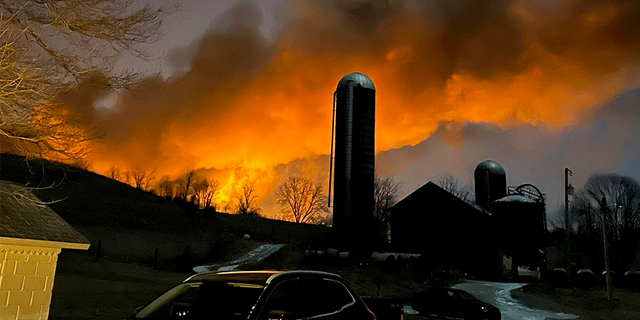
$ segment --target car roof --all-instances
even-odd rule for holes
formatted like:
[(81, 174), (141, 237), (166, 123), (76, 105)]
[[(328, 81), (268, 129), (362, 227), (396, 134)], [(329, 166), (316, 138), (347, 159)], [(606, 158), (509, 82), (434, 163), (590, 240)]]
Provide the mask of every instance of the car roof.
[(295, 270), (291, 271), (243, 271), (221, 272), (210, 272), (193, 275), (183, 282), (219, 281), (228, 282), (238, 282), (255, 284), (266, 285), (275, 280), (282, 280), (290, 278), (308, 277), (323, 278), (327, 278), (336, 280), (340, 280), (342, 278), (335, 274), (320, 271), (300, 270)]

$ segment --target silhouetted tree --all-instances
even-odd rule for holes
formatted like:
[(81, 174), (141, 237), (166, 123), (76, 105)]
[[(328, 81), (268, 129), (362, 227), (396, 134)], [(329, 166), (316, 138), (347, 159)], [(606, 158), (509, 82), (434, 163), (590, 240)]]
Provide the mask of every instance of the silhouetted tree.
[(228, 213), (232, 213), (234, 210), (232, 201), (233, 199), (228, 200), (230, 201), (221, 201), (220, 205), (221, 211), (222, 212)]
[(257, 195), (255, 195), (255, 189), (254, 182), (248, 179), (242, 186), (240, 191), (236, 193), (235, 197), (237, 201), (236, 213), (240, 215), (247, 215), (256, 216), (260, 214), (261, 209), (257, 203)]
[(594, 245), (602, 241), (602, 226), (604, 226), (609, 244), (612, 266), (628, 270), (632, 259), (637, 255), (640, 248), (640, 184), (631, 178), (614, 174), (597, 174), (590, 177), (583, 188), (574, 197), (571, 213), (577, 229), (580, 243), (583, 247), (581, 251), (586, 252), (594, 252)]
[(56, 94), (99, 74), (100, 85), (109, 88), (121, 88), (133, 84), (139, 77), (136, 73), (114, 74), (112, 69), (121, 52), (125, 51), (140, 57), (145, 57), (144, 51), (138, 45), (154, 41), (163, 10), (140, 5), (132, 0), (4, 0), (0, 6), (0, 115), (0, 143), (4, 150), (28, 156), (45, 157), (72, 163), (86, 155), (91, 137), (80, 120), (72, 117), (54, 101)]
[(309, 178), (295, 176), (291, 176), (278, 187), (276, 191), (276, 201), (280, 206), (282, 212), (293, 217), (294, 221), (298, 223), (318, 222), (322, 214), (328, 212), (327, 199), (323, 192), (322, 184), (315, 184)]
[(176, 180), (177, 188), (177, 196), (183, 200), (189, 202), (193, 195), (193, 184), (196, 178), (195, 171), (193, 170), (188, 170), (185, 174), (183, 178)]
[(155, 169), (148, 172), (138, 167), (126, 172), (127, 180), (131, 185), (135, 187), (146, 191), (150, 190), (151, 183), (155, 180)]
[(212, 207), (212, 202), (214, 200), (216, 192), (218, 191), (218, 180), (213, 180), (204, 179), (200, 180), (196, 180), (193, 184), (194, 203), (198, 203), (199, 207), (203, 209)]
[(174, 199), (176, 195), (176, 184), (174, 181), (170, 181), (168, 176), (164, 175), (160, 180), (157, 187), (159, 197), (160, 196), (169, 199)]
[(471, 201), (471, 191), (470, 193), (471, 188), (463, 183), (449, 172), (445, 172), (439, 179), (437, 183), (440, 187), (454, 195), (462, 200), (467, 202)]
[(547, 222), (549, 227), (549, 229), (564, 229), (566, 225), (565, 220), (564, 210), (563, 208), (551, 214), (548, 214)]
[(114, 165), (112, 165), (108, 172), (108, 177), (114, 180), (119, 180), (120, 178), (120, 169)]
[(397, 203), (397, 193), (400, 189), (400, 185), (393, 176), (383, 176), (383, 177), (376, 175), (374, 179), (374, 218), (381, 223), (382, 227), (388, 232), (390, 220), (390, 209)]
[(318, 215), (318, 217), (315, 222), (316, 223), (324, 226), (331, 227), (333, 222), (333, 216), (330, 212), (326, 212), (328, 213)]

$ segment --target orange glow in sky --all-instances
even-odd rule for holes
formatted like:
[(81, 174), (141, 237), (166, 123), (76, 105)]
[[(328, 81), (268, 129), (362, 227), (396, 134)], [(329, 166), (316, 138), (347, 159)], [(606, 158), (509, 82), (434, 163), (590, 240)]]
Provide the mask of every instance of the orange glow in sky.
[[(243, 25), (242, 17), (250, 8), (240, 6), (229, 14), (238, 16), (237, 24), (224, 31), (211, 30), (193, 49), (189, 57), (190, 71), (170, 81), (152, 80), (118, 96), (115, 107), (96, 120), (106, 135), (89, 156), (93, 171), (104, 174), (114, 165), (123, 169), (138, 166), (177, 179), (189, 169), (197, 169), (200, 176), (217, 179), (222, 187), (218, 201), (228, 202), (239, 185), (248, 179), (257, 182), (257, 193), (261, 200), (267, 199), (286, 175), (303, 173), (326, 182), (328, 164), (320, 166), (308, 160), (330, 152), (332, 96), (339, 78), (356, 70), (368, 75), (376, 85), (376, 152), (419, 143), (433, 133), (439, 123), (446, 121), (469, 122), (490, 122), (506, 128), (524, 124), (543, 125), (550, 130), (559, 130), (574, 123), (578, 117), (638, 82), (629, 77), (638, 58), (617, 41), (600, 41), (602, 34), (624, 25), (628, 5), (611, 3), (584, 7), (573, 2), (556, 8), (533, 1), (514, 1), (485, 12), (472, 12), (475, 7), (455, 10), (446, 6), (429, 11), (409, 10), (416, 3), (409, 1), (394, 10), (374, 5), (367, 9), (322, 4), (311, 1), (301, 1), (291, 10), (293, 17), (272, 40), (266, 40), (251, 26)], [(297, 159), (305, 159), (293, 169), (282, 167)], [(277, 213), (273, 204), (263, 203), (269, 215)]]

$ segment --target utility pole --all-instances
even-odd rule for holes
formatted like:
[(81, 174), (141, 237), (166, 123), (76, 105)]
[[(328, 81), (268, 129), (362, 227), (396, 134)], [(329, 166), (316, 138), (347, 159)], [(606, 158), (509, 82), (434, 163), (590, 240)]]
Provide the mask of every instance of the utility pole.
[[(606, 232), (604, 215), (604, 211), (601, 210), (602, 214), (601, 220), (602, 220), (603, 243), (604, 247), (605, 269), (606, 274), (605, 279), (606, 277), (607, 299), (609, 302), (612, 298), (612, 293), (611, 278), (609, 264), (608, 249), (608, 245)], [(618, 204), (612, 204), (615, 205), (615, 215), (617, 218), (617, 214), (619, 206)], [(602, 204), (606, 204), (605, 198), (603, 196)], [(608, 211), (608, 206), (606, 208)]]
[(571, 280), (571, 272), (570, 267), (571, 269), (570, 244), (570, 232), (569, 209), (569, 194), (572, 193), (573, 187), (569, 183), (569, 176), (574, 173), (567, 168), (565, 168), (565, 177), (564, 175), (565, 181), (565, 210), (564, 215), (565, 221), (566, 243), (567, 257), (568, 261), (567, 270), (569, 278)]
[(605, 228), (605, 224), (603, 220), (602, 224), (603, 238), (604, 248), (605, 268), (606, 276), (607, 298), (609, 302), (612, 298), (611, 278), (609, 266), (608, 251), (607, 238)]

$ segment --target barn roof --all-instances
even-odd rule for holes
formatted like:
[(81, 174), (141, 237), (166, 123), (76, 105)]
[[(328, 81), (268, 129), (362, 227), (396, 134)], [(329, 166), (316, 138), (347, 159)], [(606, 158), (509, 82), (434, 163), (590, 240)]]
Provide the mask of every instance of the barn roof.
[(449, 202), (452, 201), (461, 204), (465, 204), (471, 209), (475, 209), (479, 214), (483, 214), (487, 216), (491, 216), (491, 213), (474, 203), (462, 200), (456, 196), (433, 182), (430, 181), (425, 184), (404, 198), (395, 205), (394, 208), (400, 207), (407, 204), (415, 201), (420, 202), (424, 201), (424, 199), (429, 198), (437, 199), (437, 201), (445, 201)]
[(39, 245), (59, 248), (80, 249), (88, 249), (89, 241), (39, 199), (27, 188), (21, 185), (6, 181), (0, 180), (0, 242), (14, 244), (43, 241), (49, 242)]

